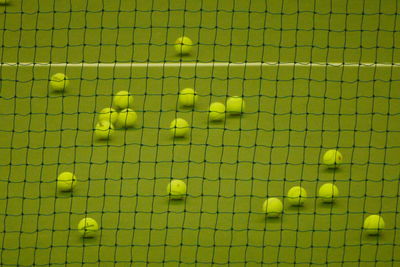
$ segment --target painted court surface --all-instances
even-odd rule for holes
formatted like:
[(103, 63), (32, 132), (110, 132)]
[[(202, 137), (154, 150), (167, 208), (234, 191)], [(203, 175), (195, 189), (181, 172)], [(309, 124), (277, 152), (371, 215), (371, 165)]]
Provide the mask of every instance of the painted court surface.
[[(290, 0), (268, 1), (137, 1), (13, 0), (10, 5), (0, 7), (1, 72), (0, 119), (0, 265), (5, 266), (131, 266), (246, 266), (397, 266), (400, 261), (399, 237), (400, 65), (399, 5), (394, 1), (300, 1)], [(121, 90), (129, 90), (135, 97), (134, 108), (138, 114), (137, 127), (127, 130), (118, 130), (111, 140), (102, 142), (94, 139), (93, 130), (100, 109), (111, 106), (113, 94)], [(208, 106), (215, 101), (223, 102), (231, 95), (242, 95), (246, 102), (246, 112), (240, 116), (228, 116), (222, 123), (208, 123)], [(379, 213), (385, 218), (386, 228), (380, 236), (367, 236), (361, 229), (366, 215)], [(172, 177), (184, 180), (188, 187), (188, 195), (184, 201), (169, 201), (165, 188)], [(83, 240), (75, 228), (85, 215), (96, 219), (101, 228), (96, 238)], [(63, 171), (75, 172), (79, 181), (73, 193), (61, 193), (56, 191), (56, 176)], [(266, 197), (277, 197), (284, 201), (284, 214), (278, 219), (266, 218), (261, 208)], [(285, 201), (286, 192), (295, 185), (304, 186), (309, 196), (303, 208), (290, 207)], [(316, 197), (319, 187), (326, 182), (335, 182), (341, 194), (334, 204), (323, 204)], [(168, 126), (175, 117), (185, 118), (192, 127), (186, 139), (172, 139)], [(343, 166), (333, 171), (320, 164), (323, 153), (332, 148), (339, 149), (344, 157)], [(49, 76), (58, 72), (67, 73), (71, 86), (61, 95), (48, 89)], [(179, 89), (194, 87), (199, 96), (195, 109), (181, 108), (177, 102)], [(192, 53), (184, 58), (176, 54), (173, 45), (175, 38), (188, 35), (195, 43)]]

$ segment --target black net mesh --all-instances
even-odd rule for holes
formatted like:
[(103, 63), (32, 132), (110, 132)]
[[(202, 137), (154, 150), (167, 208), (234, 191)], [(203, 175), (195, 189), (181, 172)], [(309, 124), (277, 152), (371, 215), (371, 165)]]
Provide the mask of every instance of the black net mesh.
[[(175, 1), (85, 0), (2, 0), (0, 7), (0, 261), (0, 266), (184, 266), (188, 265), (209, 266), (393, 266), (400, 265), (399, 209), (400, 117), (400, 9), (398, 1), (294, 0), (179, 0)], [(224, 104), (227, 112), (209, 114), (213, 102)], [(294, 186), (305, 188), (300, 199), (287, 193)], [(177, 118), (185, 120), (188, 124), (178, 120), (177, 129), (170, 123)], [(192, 88), (196, 95), (184, 94), (180, 91)], [(102, 110), (115, 107), (115, 114)], [(219, 114), (223, 119), (213, 121)]]

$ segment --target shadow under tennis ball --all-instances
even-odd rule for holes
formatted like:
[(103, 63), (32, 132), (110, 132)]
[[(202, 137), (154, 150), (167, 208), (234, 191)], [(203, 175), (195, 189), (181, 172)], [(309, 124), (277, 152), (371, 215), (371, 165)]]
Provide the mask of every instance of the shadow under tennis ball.
[(226, 114), (227, 116), (225, 117), (237, 118), (242, 117), (246, 114), (244, 112), (240, 113), (233, 113), (227, 112)]
[(328, 210), (332, 210), (332, 209), (337, 207), (338, 205), (337, 200), (336, 200), (332, 202), (324, 202), (321, 200), (316, 200), (320, 203), (318, 203), (318, 207)]
[(74, 191), (75, 189), (76, 191), (76, 187), (74, 190), (69, 191), (61, 191), (57, 189), (57, 193), (56, 198), (58, 198), (62, 199), (69, 198), (73, 196)]
[(52, 91), (54, 90), (48, 92), (48, 96), (54, 97), (65, 96), (67, 92), (65, 91)]
[(189, 106), (179, 105), (178, 108), (180, 111), (184, 111), (187, 112), (191, 111), (195, 111), (195, 106)]
[(374, 244), (375, 245), (383, 242), (382, 240), (384, 237), (383, 231), (382, 230), (379, 234), (373, 235), (368, 234), (366, 231), (362, 230), (362, 238), (363, 236), (364, 243), (370, 244)]
[(185, 144), (189, 143), (190, 139), (190, 133), (189, 133), (185, 136), (170, 136), (170, 138), (169, 138), (172, 143), (173, 141), (173, 144)]
[(94, 245), (99, 244), (100, 240), (100, 238), (101, 230), (99, 229), (96, 234), (95, 236), (91, 237), (86, 237), (80, 236), (78, 239), (78, 241), (84, 244), (90, 245)]
[(324, 171), (328, 173), (338, 173), (343, 171), (341, 167), (331, 168), (329, 168), (325, 166), (322, 166), (326, 169)]
[(91, 138), (93, 139), (93, 144), (96, 148), (96, 146), (103, 147), (109, 147), (115, 145), (119, 144), (118, 143), (117, 137), (114, 136), (108, 139), (99, 139), (95, 137)]
[(167, 196), (168, 200), (166, 200), (170, 203), (166, 203), (170, 206), (178, 206), (185, 205), (186, 200), (187, 196), (185, 195), (184, 197), (177, 199), (169, 198), (171, 197)]
[(261, 225), (270, 224), (275, 225), (282, 224), (282, 216), (284, 216), (284, 214), (282, 214), (278, 217), (268, 217), (267, 214), (266, 214), (262, 212), (258, 212), (254, 213), (254, 219), (252, 219), (256, 224)]

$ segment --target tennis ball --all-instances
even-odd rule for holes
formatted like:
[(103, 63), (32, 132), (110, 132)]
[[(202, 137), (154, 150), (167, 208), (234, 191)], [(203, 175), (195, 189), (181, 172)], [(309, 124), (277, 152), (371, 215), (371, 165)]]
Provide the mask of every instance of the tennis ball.
[(123, 109), (118, 115), (116, 122), (117, 127), (122, 128), (129, 128), (134, 127), (135, 124), (137, 120), (137, 115), (135, 111), (131, 109), (127, 108), (128, 109)]
[(195, 103), (197, 99), (197, 96), (192, 88), (186, 88), (182, 90), (181, 90), (179, 94), (178, 100), (181, 105), (186, 106), (193, 106)]
[(226, 108), (227, 112), (237, 115), (242, 113), (244, 111), (245, 107), (245, 103), (243, 99), (241, 97), (237, 96), (232, 96), (234, 97), (229, 97), (227, 101)]
[(297, 186), (293, 186), (295, 187), (290, 188), (287, 194), (287, 198), (289, 203), (294, 206), (302, 206), (304, 203), (307, 197), (307, 193), (305, 189), (303, 187)]
[(129, 108), (133, 108), (134, 98), (128, 91), (120, 91), (118, 92), (117, 92), (113, 99), (113, 106), (118, 109), (120, 110)]
[(323, 202), (328, 203), (332, 203), (339, 194), (339, 191), (336, 185), (335, 185), (331, 183), (326, 183), (320, 187), (318, 194), (319, 198), (321, 198)]
[(78, 230), (82, 237), (87, 238), (94, 237), (96, 234), (99, 228), (98, 223), (93, 218), (87, 217), (83, 219), (78, 223)]
[(213, 102), (215, 103), (211, 103), (209, 110), (209, 119), (212, 121), (220, 121), (224, 119), (225, 117), (225, 105), (221, 103), (217, 102)]
[(334, 168), (341, 164), (343, 160), (343, 156), (342, 155), (339, 151), (333, 149), (326, 151), (323, 157), (323, 163), (329, 167), (327, 168)]
[(193, 44), (192, 40), (190, 38), (183, 36), (176, 39), (174, 47), (175, 47), (176, 52), (182, 55), (188, 54), (191, 52)]
[(59, 175), (57, 179), (57, 187), (60, 191), (64, 191), (64, 192), (68, 191), (72, 191), (76, 185), (77, 179), (75, 175), (73, 173), (69, 172), (64, 172), (60, 174)]
[(262, 207), (263, 212), (266, 213), (267, 217), (278, 217), (283, 211), (283, 204), (281, 200), (277, 198), (269, 198), (265, 200)]
[(114, 132), (114, 128), (113, 124), (109, 121), (108, 120), (104, 120), (98, 122), (95, 127), (95, 135), (97, 139), (105, 140), (110, 138), (112, 136)]
[(189, 125), (187, 121), (181, 118), (176, 118), (178, 119), (174, 119), (170, 124), (170, 130), (172, 134), (176, 137), (184, 137), (189, 131)]
[(382, 217), (378, 215), (370, 215), (365, 219), (363, 228), (364, 228), (366, 232), (370, 235), (375, 235), (379, 234), (379, 232), (385, 228), (385, 223)]
[(172, 199), (182, 199), (186, 194), (187, 188), (185, 182), (180, 180), (174, 179), (167, 185), (167, 193), (170, 197)]
[(112, 124), (116, 124), (115, 123), (118, 117), (118, 114), (115, 109), (111, 108), (103, 108), (99, 113), (98, 117), (98, 121), (103, 121), (107, 120), (111, 122)]
[(69, 81), (66, 75), (62, 73), (57, 73), (53, 75), (52, 74), (50, 81), (50, 87), (55, 91), (62, 91), (66, 89), (69, 85)]

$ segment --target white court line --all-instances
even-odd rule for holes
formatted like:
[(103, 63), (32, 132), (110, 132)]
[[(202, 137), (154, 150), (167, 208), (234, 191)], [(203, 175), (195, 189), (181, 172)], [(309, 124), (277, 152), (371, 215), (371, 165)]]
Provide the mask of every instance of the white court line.
[(213, 67), (260, 67), (287, 66), (298, 67), (302, 66), (307, 67), (400, 67), (400, 63), (353, 63), (317, 62), (313, 63), (307, 62), (288, 63), (266, 62), (240, 62), (236, 63), (228, 62), (203, 62), (199, 63), (193, 62), (167, 62), (163, 63), (153, 62), (146, 62), (116, 63), (52, 63), (40, 62), (36, 63), (30, 62), (11, 62), (9, 63), (0, 63), (0, 67), (16, 67), (31, 66), (38, 67), (42, 66), (59, 67), (119, 67), (130, 68), (134, 67), (145, 68), (150, 68), (154, 67), (158, 68), (163, 67)]

